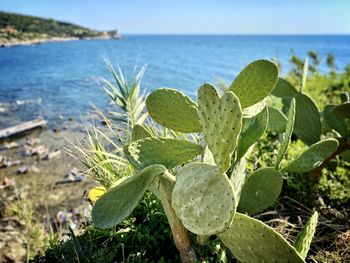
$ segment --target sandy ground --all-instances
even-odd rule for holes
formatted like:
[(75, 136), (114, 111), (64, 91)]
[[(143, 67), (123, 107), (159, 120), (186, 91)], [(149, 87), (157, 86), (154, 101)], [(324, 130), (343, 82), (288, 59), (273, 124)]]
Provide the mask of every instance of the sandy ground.
[[(60, 184), (55, 183), (64, 180), (66, 175), (75, 167), (80, 171), (84, 171), (83, 165), (77, 160), (68, 154), (65, 147), (69, 147), (72, 143), (84, 140), (85, 132), (83, 126), (77, 124), (71, 123), (65, 127), (70, 128), (57, 132), (48, 129), (32, 131), (28, 136), (13, 140), (20, 146), (9, 150), (4, 148), (4, 143), (0, 141), (0, 156), (5, 156), (11, 161), (21, 160), (21, 164), (5, 168), (0, 168), (0, 182), (4, 182), (5, 178), (15, 181), (15, 186), (0, 189), (0, 262), (22, 262), (26, 252), (23, 237), (23, 226), (17, 222), (8, 217), (7, 208), (20, 196), (34, 204), (35, 213), (34, 216), (44, 224), (51, 221), (56, 217), (59, 211), (65, 211), (79, 207), (83, 204), (88, 205), (84, 195), (90, 188), (97, 184), (90, 178), (86, 177), (83, 181), (79, 182)], [(39, 138), (40, 142), (33, 146), (43, 145), (51, 151), (58, 150), (62, 153), (54, 158), (47, 160), (43, 160), (35, 156), (26, 156), (26, 141), (29, 138)], [(24, 166), (35, 166), (39, 171), (18, 174), (18, 169)]]

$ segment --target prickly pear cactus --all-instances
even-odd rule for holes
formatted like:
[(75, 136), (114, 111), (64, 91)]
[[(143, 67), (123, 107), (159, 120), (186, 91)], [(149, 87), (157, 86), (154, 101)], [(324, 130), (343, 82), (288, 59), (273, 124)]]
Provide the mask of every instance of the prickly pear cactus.
[(135, 124), (132, 130), (132, 141), (136, 141), (140, 139), (151, 137), (151, 135), (142, 125), (136, 124)]
[(189, 98), (182, 93), (176, 90), (163, 88), (154, 91), (147, 97), (146, 101), (146, 105), (149, 115), (158, 123), (174, 131), (182, 132), (186, 133), (201, 132), (201, 127), (199, 123), (196, 104)]
[(146, 168), (137, 174), (125, 179), (114, 187), (112, 187), (98, 199), (92, 210), (92, 220), (97, 227), (104, 228), (113, 227), (129, 216), (143, 196), (149, 185), (153, 182), (155, 178), (161, 175), (166, 169), (163, 165), (154, 165)]
[(307, 223), (298, 235), (294, 243), (294, 246), (299, 253), (303, 259), (305, 259), (310, 248), (311, 243), (314, 236), (317, 225), (318, 219), (318, 214), (319, 213), (315, 212), (314, 213)]
[(207, 145), (204, 150), (203, 161), (203, 162), (207, 164), (216, 165), (213, 155)]
[(333, 111), (336, 107), (336, 105), (326, 105), (323, 111), (323, 117), (326, 122), (327, 125), (332, 129), (333, 129), (339, 133), (342, 137), (346, 137), (347, 135), (347, 124), (345, 120), (346, 119), (344, 119)]
[(240, 199), (240, 195), (243, 187), (245, 183), (247, 175), (246, 172), (246, 167), (247, 163), (245, 157), (243, 157), (236, 163), (235, 163), (234, 167), (231, 173), (230, 180), (233, 186), (236, 198), (236, 203), (238, 204)]
[(268, 122), (268, 116), (267, 107), (265, 107), (260, 113), (253, 117), (248, 119), (246, 118), (243, 119), (243, 126), (239, 139), (238, 143), (236, 161), (240, 160), (247, 151), (262, 135), (266, 130)]
[(267, 60), (258, 60), (251, 63), (242, 70), (236, 78), (231, 85), (229, 90), (233, 91), (239, 99), (241, 103), (242, 109), (253, 105), (261, 101), (271, 93), (275, 86), (278, 80), (278, 69), (275, 64)]
[(181, 220), (184, 226), (193, 233), (200, 235), (212, 235), (222, 232), (230, 226), (233, 217), (235, 213), (236, 202), (233, 187), (226, 175), (220, 172), (220, 170), (217, 166), (201, 163), (192, 163), (184, 166), (178, 173), (176, 177), (176, 181), (172, 196), (172, 205), (177, 215)]
[(319, 164), (333, 153), (337, 148), (339, 144), (336, 139), (326, 139), (315, 144), (311, 146), (297, 158), (289, 163), (282, 171), (288, 172), (295, 173), (305, 173), (310, 171), (319, 166)]
[(348, 119), (350, 119), (350, 102), (347, 102), (336, 106), (333, 110), (335, 113), (343, 118)]
[(290, 106), (288, 115), (288, 119), (285, 132), (283, 141), (278, 151), (276, 159), (275, 168), (276, 169), (278, 170), (281, 162), (286, 153), (291, 140), (291, 138), (294, 126), (295, 116), (295, 99), (293, 98)]
[(218, 236), (221, 240), (238, 260), (241, 262), (252, 263), (270, 262), (287, 263), (302, 263), (304, 261), (294, 247), (289, 244), (283, 237), (271, 228), (260, 221), (239, 213), (236, 213), (231, 226), (229, 229), (222, 233), (218, 234)]
[(243, 109), (243, 117), (246, 118), (251, 118), (255, 116), (261, 112), (266, 106), (266, 101), (264, 100), (261, 101), (249, 107)]
[(241, 192), (240, 199), (238, 207), (238, 212), (245, 212), (249, 214), (254, 214), (263, 210), (273, 205), (276, 200), (280, 194), (282, 187), (283, 179), (282, 174), (278, 171), (272, 168), (263, 168), (258, 170), (249, 176), (244, 184)]
[(207, 144), (212, 153), (217, 164), (220, 168), (222, 172), (225, 172), (230, 166), (232, 155), (237, 146), (238, 137), (241, 131), (242, 121), (242, 112), (239, 100), (238, 99), (235, 94), (230, 91), (226, 91), (220, 99), (217, 91), (213, 85), (207, 83), (200, 87), (198, 94), (198, 112), (200, 121)]
[(294, 98), (298, 93), (298, 92), (295, 87), (286, 80), (281, 78), (280, 77), (274, 89), (271, 94), (277, 97), (282, 98)]
[(189, 141), (176, 139), (162, 138), (145, 138), (131, 143), (131, 144), (124, 147), (124, 152), (126, 157), (133, 166), (137, 169), (142, 169), (154, 164), (161, 164), (165, 166), (170, 169), (176, 166), (184, 164), (194, 159), (197, 155), (201, 154), (203, 150), (201, 146), (196, 144)]
[(321, 123), (319, 111), (314, 101), (310, 97), (305, 94), (299, 94), (295, 97), (296, 101), (296, 112), (294, 130), (295, 135), (306, 144), (309, 145), (316, 143), (320, 140), (321, 132)]
[(272, 132), (280, 133), (284, 133), (286, 129), (287, 121), (287, 117), (279, 110), (272, 107), (268, 107), (269, 118), (268, 121), (268, 130)]

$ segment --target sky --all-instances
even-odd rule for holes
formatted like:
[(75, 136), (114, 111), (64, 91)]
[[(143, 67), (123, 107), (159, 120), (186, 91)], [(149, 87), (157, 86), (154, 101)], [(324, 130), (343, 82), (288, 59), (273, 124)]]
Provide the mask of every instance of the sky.
[(118, 28), (121, 33), (128, 34), (350, 34), (350, 0), (0, 0), (0, 10), (51, 18), (71, 22), (94, 29), (107, 30)]

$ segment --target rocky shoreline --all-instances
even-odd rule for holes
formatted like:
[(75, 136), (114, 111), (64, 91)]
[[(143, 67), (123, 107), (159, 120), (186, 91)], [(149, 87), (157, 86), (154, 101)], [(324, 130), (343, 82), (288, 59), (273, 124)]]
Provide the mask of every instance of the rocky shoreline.
[[(35, 222), (35, 226), (41, 237), (46, 237), (51, 224), (55, 225), (63, 223), (62, 215), (66, 217), (72, 215), (70, 211), (74, 211), (81, 206), (88, 207), (88, 202), (84, 201), (84, 192), (88, 191), (95, 184), (93, 180), (83, 175), (85, 169), (79, 161), (68, 155), (66, 149), (72, 142), (77, 143), (85, 138), (84, 125), (67, 119), (62, 125), (62, 130), (58, 127), (54, 129), (37, 129), (24, 136), (0, 142), (0, 262), (24, 262), (26, 256), (27, 236), (32, 230), (28, 228), (28, 222), (22, 222), (22, 217), (17, 215), (13, 209), (31, 204), (30, 221)], [(74, 229), (77, 222), (69, 226)], [(75, 216), (79, 212), (73, 212)]]
[(8, 47), (19, 46), (33, 45), (37, 45), (49, 42), (63, 42), (67, 41), (88, 40), (102, 40), (117, 39), (121, 39), (122, 35), (113, 36), (105, 35), (100, 35), (102, 36), (94, 37), (87, 37), (83, 38), (73, 37), (63, 37), (43, 38), (39, 38), (27, 40), (18, 40), (18, 39), (6, 41), (0, 41), (0, 47), (4, 48)]

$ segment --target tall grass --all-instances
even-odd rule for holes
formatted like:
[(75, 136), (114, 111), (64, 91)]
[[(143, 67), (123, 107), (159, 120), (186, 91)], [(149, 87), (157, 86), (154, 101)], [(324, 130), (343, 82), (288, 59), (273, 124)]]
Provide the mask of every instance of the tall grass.
[(136, 124), (143, 124), (148, 115), (145, 111), (145, 100), (146, 94), (140, 92), (141, 82), (145, 70), (145, 66), (141, 68), (129, 82), (126, 77), (118, 65), (117, 68), (117, 72), (110, 62), (106, 60), (107, 65), (114, 79), (115, 84), (104, 78), (101, 79), (103, 89), (116, 104), (121, 111), (116, 112), (114, 111), (110, 112), (113, 120), (127, 123), (128, 127), (132, 127)]

